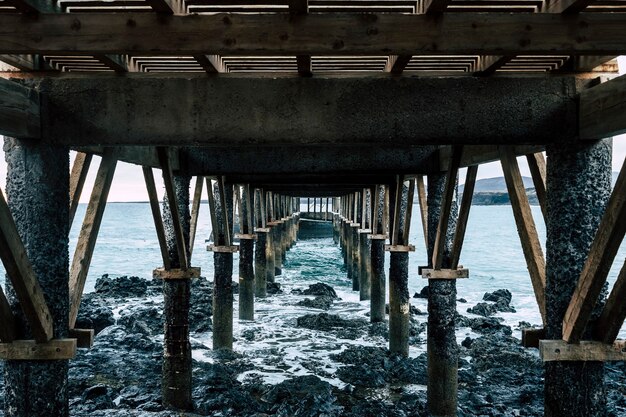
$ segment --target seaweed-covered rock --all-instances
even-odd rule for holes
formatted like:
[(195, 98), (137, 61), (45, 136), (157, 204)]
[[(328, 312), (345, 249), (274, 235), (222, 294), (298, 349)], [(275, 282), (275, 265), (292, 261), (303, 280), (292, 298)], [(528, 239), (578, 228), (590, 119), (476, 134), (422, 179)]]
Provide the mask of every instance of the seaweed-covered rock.
[(116, 278), (110, 278), (108, 274), (105, 274), (96, 280), (95, 287), (95, 292), (103, 296), (117, 298), (127, 298), (142, 297), (146, 296), (148, 287), (148, 281), (144, 279), (134, 276), (123, 276)]
[(336, 299), (338, 298), (336, 293), (334, 289), (330, 286), (326, 284), (322, 283), (316, 283), (311, 285), (306, 289), (302, 291), (303, 295), (326, 296)]
[(325, 295), (315, 297), (314, 299), (309, 298), (299, 301), (296, 305), (310, 308), (314, 308), (318, 309), (327, 310), (331, 308), (333, 304), (333, 297)]
[(93, 329), (96, 335), (105, 328), (114, 324), (115, 324), (115, 321), (112, 309), (102, 298), (93, 293), (90, 293), (83, 295), (75, 325), (76, 328), (85, 329)]
[(359, 319), (351, 320), (342, 319), (340, 316), (326, 313), (321, 313), (319, 314), (310, 314), (297, 318), (297, 326), (314, 330), (318, 330), (327, 331), (335, 329), (348, 328), (358, 328), (366, 326), (368, 322)]
[(428, 286), (424, 286), (419, 293), (415, 293), (413, 297), (413, 298), (417, 298), (428, 299), (429, 295), (429, 288)]
[(278, 294), (283, 292), (281, 288), (281, 287), (280, 283), (274, 282), (267, 282), (267, 294), (273, 295)]

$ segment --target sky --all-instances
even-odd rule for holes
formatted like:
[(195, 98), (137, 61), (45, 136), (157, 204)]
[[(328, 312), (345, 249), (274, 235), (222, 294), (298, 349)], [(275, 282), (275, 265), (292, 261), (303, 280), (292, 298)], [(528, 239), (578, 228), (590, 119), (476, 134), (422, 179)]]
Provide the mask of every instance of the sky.
[[(113, 202), (140, 201), (147, 201), (148, 199), (142, 171), (140, 166), (120, 162), (117, 167), (111, 188), (108, 201)], [(626, 159), (626, 135), (614, 137), (613, 146), (613, 171), (619, 172)], [(499, 161), (481, 165), (478, 171), (478, 179), (503, 176)], [(88, 177), (81, 198), (80, 202), (88, 202), (90, 193), (95, 177), (100, 158), (96, 156), (92, 162)], [(0, 163), (0, 188), (4, 191), (6, 179), (6, 164), (3, 157)], [(522, 175), (531, 176), (525, 158), (519, 157), (518, 161)], [(161, 199), (164, 191), (160, 173), (155, 171), (155, 180), (157, 184), (157, 190)], [(618, 58), (620, 74), (626, 74), (626, 56)], [(460, 182), (462, 183), (465, 176), (465, 170), (460, 171)], [(71, 152), (71, 164), (76, 153)]]

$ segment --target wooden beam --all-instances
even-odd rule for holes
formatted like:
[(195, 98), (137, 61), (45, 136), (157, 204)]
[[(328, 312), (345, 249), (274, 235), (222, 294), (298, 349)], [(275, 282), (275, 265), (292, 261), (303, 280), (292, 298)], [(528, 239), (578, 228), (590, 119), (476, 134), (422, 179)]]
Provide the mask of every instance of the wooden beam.
[(193, 197), (191, 214), (190, 225), (189, 248), (189, 257), (191, 261), (196, 233), (202, 195), (203, 185), (204, 181), (204, 177), (198, 176), (196, 179), (195, 187)]
[[(626, 17), (619, 13), (595, 13), (567, 15), (540, 13), (469, 13), (421, 14), (338, 14), (324, 13), (303, 15), (296, 19), (284, 14), (234, 14), (159, 16), (147, 13), (74, 13), (44, 14), (35, 19), (25, 20), (22, 15), (3, 14), (0, 18), (0, 54), (61, 53), (183, 55), (209, 54), (232, 55), (349, 55), (354, 54), (389, 55), (458, 54), (491, 55), (549, 54), (590, 55), (618, 55), (626, 49), (626, 40), (623, 35)], [(76, 27), (80, 27), (81, 36), (76, 36)]]
[(522, 329), (522, 338), (521, 343), (523, 347), (530, 348), (539, 348), (539, 344), (540, 340), (545, 339), (546, 331), (543, 327), (534, 329)]
[(90, 266), (105, 208), (110, 188), (114, 175), (117, 161), (113, 155), (105, 154), (102, 158), (96, 177), (74, 254), (70, 271), (69, 287), (70, 297), (69, 328), (74, 328), (85, 284)]
[(582, 11), (588, 6), (594, 2), (594, 0), (547, 0), (543, 2), (543, 6), (541, 11), (544, 13), (552, 13), (573, 14), (578, 13)]
[(425, 185), (423, 176), (417, 176), (417, 188), (421, 220), (424, 238), (425, 240), (425, 248), (428, 248), (428, 214), (427, 197)]
[(409, 242), (410, 228), (411, 222), (414, 197), (415, 189), (415, 177), (408, 180), (408, 190), (407, 203), (408, 201), (406, 212), (405, 214), (404, 227), (402, 234), (402, 244), (407, 246)]
[(392, 55), (388, 57), (388, 60), (384, 71), (393, 74), (398, 75), (402, 73), (410, 61), (413, 55)]
[(602, 218), (577, 285), (563, 320), (563, 339), (569, 343), (575, 343), (581, 340), (584, 331), (590, 318), (618, 250), (626, 232), (626, 160), (610, 198), (605, 212)]
[(69, 329), (68, 334), (69, 338), (76, 339), (76, 344), (78, 348), (82, 348), (89, 349), (93, 347), (94, 338), (95, 334), (94, 329), (77, 329)]
[(72, 225), (82, 192), (92, 158), (91, 154), (80, 152), (78, 152), (75, 158), (70, 176), (70, 197), (69, 220), (70, 227)]
[(47, 360), (67, 360), (72, 359), (76, 356), (77, 340), (72, 337), (67, 339), (54, 339), (43, 343), (39, 343), (34, 340), (16, 340), (10, 343), (0, 343), (0, 359), (5, 360), (25, 360), (30, 361)]
[(424, 0), (421, 5), (423, 13), (430, 14), (439, 14), (443, 13), (451, 2), (451, 0)]
[(546, 180), (546, 162), (543, 153), (533, 153), (531, 154), (527, 154), (526, 156), (538, 201), (545, 221), (547, 218), (547, 203)]
[(40, 60), (38, 55), (23, 55), (0, 55), (0, 61), (4, 62), (22, 71), (35, 71), (40, 69)]
[(53, 321), (51, 313), (46, 303), (44, 294), (40, 286), (30, 263), (22, 241), (3, 194), (0, 191), (0, 257), (4, 265), (7, 276), (12, 285), (22, 310), (30, 326), (34, 338), (39, 342), (45, 342), (53, 338)]
[[(306, 77), (312, 76), (312, 60), (310, 54), (297, 54), (296, 57), (297, 67), (299, 75)], [(289, 12), (293, 15), (297, 16), (306, 15), (308, 12), (308, 0), (289, 0)]]
[(16, 322), (10, 305), (1, 287), (0, 288), (0, 341), (5, 342), (9, 342), (13, 341), (16, 337)]
[(179, 15), (185, 13), (184, 6), (184, 2), (181, 0), (146, 0), (146, 3), (152, 8), (155, 13), (162, 15)]
[(455, 232), (451, 254), (451, 261), (450, 268), (453, 270), (457, 269), (464, 240), (466, 228), (471, 206), (478, 169), (478, 166), (472, 166), (467, 168), (466, 179)]
[(41, 133), (40, 118), (40, 111), (39, 94), (34, 90), (12, 81), (0, 79), (0, 135), (24, 139), (29, 138), (39, 138)]
[(142, 168), (149, 198), (150, 205), (155, 227), (163, 262), (164, 269), (167, 270), (171, 269), (169, 254), (166, 241), (165, 232), (160, 209), (152, 168), (151, 167), (143, 166)]
[(580, 94), (579, 126), (581, 139), (600, 139), (615, 136), (621, 134), (626, 133), (626, 74), (612, 80), (583, 91)]
[(626, 302), (623, 301), (626, 299), (626, 261), (625, 261), (602, 312), (600, 318), (596, 321), (594, 331), (596, 339), (605, 343), (613, 343), (617, 337), (626, 317)]
[(175, 190), (172, 170), (167, 149), (162, 147), (158, 147), (157, 152), (162, 170), (164, 183), (170, 211), (172, 218), (177, 253), (178, 253), (180, 268), (185, 269), (189, 268), (189, 263), (187, 253), (187, 243), (185, 240)]
[(496, 55), (490, 55), (488, 56), (480, 56), (477, 66), (474, 73), (476, 75), (482, 76), (486, 76), (493, 75), (497, 70), (501, 68), (505, 65), (515, 57), (515, 55), (498, 56)]
[(463, 152), (463, 146), (453, 146), (451, 160), (446, 175), (444, 193), (442, 197), (441, 207), (437, 231), (432, 258), (432, 264), (434, 269), (442, 269), (443, 265), (446, 239), (448, 228), (451, 208), (455, 194), (459, 166)]
[(124, 73), (128, 72), (128, 64), (124, 56), (120, 55), (110, 55), (99, 54), (93, 56), (100, 61), (109, 68), (113, 70), (118, 73)]
[[(562, 67), (557, 70), (551, 72), (590, 72), (594, 71), (601, 72), (618, 72), (615, 59), (616, 55), (584, 55), (582, 56), (572, 56)], [(610, 63), (611, 60), (615, 63)]]
[(545, 362), (552, 361), (626, 361), (626, 341), (621, 340), (611, 344), (605, 344), (601, 342), (591, 341), (582, 341), (578, 344), (570, 344), (561, 340), (541, 340), (539, 343), (539, 351), (541, 359)]
[(57, 1), (51, 0), (5, 0), (3, 5), (10, 6), (14, 7), (19, 12), (25, 14), (32, 14), (56, 12), (60, 11)]
[(193, 57), (204, 70), (208, 73), (218, 73), (225, 72), (224, 64), (221, 59), (218, 55), (213, 55), (197, 54), (193, 56)]
[(546, 316), (545, 293), (546, 281), (545, 260), (535, 225), (527, 195), (524, 186), (515, 155), (510, 147), (502, 146), (500, 149), (502, 167), (522, 247), (533, 288), (543, 323), (546, 324)]
[[(467, 167), (475, 165), (479, 165), (500, 160), (500, 153), (498, 145), (465, 145), (463, 155), (460, 163), (460, 167)], [(545, 145), (520, 145), (511, 147), (516, 156), (521, 156), (545, 151)], [(439, 149), (439, 156), (438, 160), (440, 170), (447, 170), (448, 168), (451, 155), (451, 147), (443, 147)]]

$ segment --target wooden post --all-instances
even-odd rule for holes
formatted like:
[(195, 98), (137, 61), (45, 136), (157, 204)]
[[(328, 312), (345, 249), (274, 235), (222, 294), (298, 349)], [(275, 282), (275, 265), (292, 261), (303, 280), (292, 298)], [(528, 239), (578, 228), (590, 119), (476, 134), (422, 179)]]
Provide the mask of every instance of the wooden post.
[(543, 152), (526, 155), (527, 160), (533, 181), (537, 197), (544, 219), (547, 218), (546, 174), (546, 164)]
[(102, 158), (80, 233), (74, 254), (71, 268), (69, 285), (70, 291), (70, 302), (69, 325), (73, 329), (78, 313), (80, 303), (96, 243), (110, 188), (113, 178), (117, 162), (114, 156), (108, 151)]
[(360, 196), (360, 192), (355, 192), (353, 202), (353, 216), (350, 230), (351, 250), (352, 287), (352, 291), (360, 291), (360, 254), (359, 245), (360, 243), (358, 230), (361, 224)]
[(274, 246), (274, 234), (273, 230), (274, 226), (269, 225), (273, 221), (273, 217), (271, 192), (265, 192), (265, 205), (266, 227), (268, 228), (266, 242), (266, 281), (271, 283), (275, 282), (276, 268), (276, 264)]
[(265, 226), (266, 219), (264, 197), (263, 189), (255, 189), (254, 196), (255, 222), (256, 226), (254, 231), (258, 237), (255, 246), (255, 263), (254, 267), (255, 281), (255, 297), (267, 297), (267, 263), (266, 252), (268, 231)]
[(532, 214), (515, 155), (510, 147), (502, 146), (499, 148), (501, 157), (502, 167), (519, 235), (538, 306), (544, 324), (546, 323), (545, 300), (545, 262)]
[[(36, 339), (37, 343), (30, 341), (28, 351), (34, 355), (54, 345), (67, 347), (73, 343), (59, 340), (68, 338), (69, 292), (68, 238), (69, 230), (69, 157), (67, 148), (48, 145), (41, 143), (5, 138), (4, 146), (7, 165), (6, 206), (2, 198), (2, 226), (6, 241), (1, 246), (12, 251), (19, 268), (19, 275), (7, 267), (6, 298), (18, 323), (16, 330), (16, 339)], [(7, 360), (4, 364), (4, 408), (6, 417), (54, 416), (63, 417), (69, 416), (68, 391), (68, 359), (72, 352), (59, 352), (54, 348), (54, 354), (46, 356), (51, 360)], [(13, 227), (10, 235), (6, 233), (7, 215), (14, 214), (10, 221)], [(29, 264), (31, 273), (22, 273), (25, 262)], [(20, 253), (15, 252), (16, 242), (20, 242)], [(40, 317), (36, 320), (33, 311)], [(46, 347), (39, 350), (37, 345)]]
[(167, 270), (171, 269), (169, 254), (167, 246), (164, 228), (157, 194), (153, 172), (151, 167), (143, 166), (143, 172), (149, 198), (150, 205), (155, 227), (163, 262), (164, 269)]
[(425, 247), (428, 248), (428, 212), (426, 191), (423, 176), (417, 176), (417, 188), (418, 196), (420, 211), (420, 215), (425, 243)]
[[(546, 313), (547, 317), (546, 338), (550, 340), (560, 340), (563, 335), (563, 319), (574, 294), (595, 236), (598, 230), (609, 199), (611, 183), (611, 145), (609, 141), (551, 145), (547, 147), (547, 193), (548, 205), (546, 255)], [(606, 395), (604, 383), (604, 366), (602, 362), (557, 361), (545, 363), (545, 396), (544, 407), (546, 417), (587, 416), (598, 417), (606, 415)], [(594, 315), (600, 315), (602, 302), (598, 302)], [(589, 328), (590, 335), (595, 329)]]
[(384, 321), (385, 317), (386, 297), (385, 253), (385, 241), (386, 239), (384, 219), (384, 211), (386, 188), (384, 185), (377, 185), (374, 189), (374, 200), (373, 204), (374, 210), (372, 221), (371, 252), (371, 290), (370, 319), (371, 323)]
[(465, 182), (461, 205), (456, 228), (455, 230), (452, 251), (452, 255), (450, 263), (450, 269), (454, 270), (458, 268), (462, 248), (464, 240), (467, 223), (472, 202), (475, 183), (478, 169), (478, 165), (467, 167), (466, 181)]
[(368, 235), (372, 233), (372, 230), (367, 228), (366, 225), (367, 208), (370, 203), (371, 205), (370, 199), (371, 197), (368, 189), (363, 189), (362, 197), (362, 204), (361, 227), (363, 228), (358, 231), (359, 243), (359, 284), (360, 300), (371, 300), (371, 248), (370, 239), (368, 239)]
[(239, 270), (239, 320), (254, 320), (254, 314), (255, 275), (253, 270), (254, 254), (254, 243), (255, 235), (253, 234), (252, 211), (250, 189), (250, 185), (244, 185), (242, 191), (241, 197), (240, 216), (243, 226), (241, 229), (240, 241)]
[(202, 194), (204, 179), (202, 176), (198, 176), (196, 180), (192, 204), (190, 227), (188, 247), (189, 257), (190, 261), (193, 253), (195, 238), (196, 234)]
[(87, 153), (77, 152), (70, 176), (70, 198), (69, 221), (70, 227), (72, 225), (82, 192), (92, 158), (92, 155)]
[[(456, 300), (456, 280), (429, 280), (427, 347), (428, 359), (428, 381), (427, 402), (429, 413), (434, 416), (457, 417), (458, 366), (458, 349), (455, 332)], [(444, 175), (429, 175), (427, 199), (428, 213), (428, 255), (431, 260), (429, 266), (433, 266), (436, 258), (440, 267), (450, 268), (450, 255), (457, 214), (457, 205), (454, 197), (457, 186), (457, 160), (454, 156), (448, 173)], [(441, 228), (444, 223), (446, 228)]]

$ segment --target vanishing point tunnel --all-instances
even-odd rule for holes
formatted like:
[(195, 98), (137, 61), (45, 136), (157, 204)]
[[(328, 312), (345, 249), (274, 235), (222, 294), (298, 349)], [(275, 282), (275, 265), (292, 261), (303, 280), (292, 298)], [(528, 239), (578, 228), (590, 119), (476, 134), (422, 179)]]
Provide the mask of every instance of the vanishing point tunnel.
[[(606, 276), (626, 231), (626, 169), (611, 192), (611, 136), (626, 132), (626, 78), (615, 76), (614, 57), (626, 53), (626, 15), (623, 3), (582, 0), (521, 1), (407, 0), (333, 0), (207, 1), (135, 0), (124, 2), (61, 0), (1, 0), (0, 5), (0, 61), (5, 63), (0, 81), (0, 127), (8, 166), (6, 198), (0, 198), (0, 255), (7, 271), (6, 294), (0, 292), (0, 356), (5, 362), (5, 412), (7, 416), (68, 416), (68, 360), (92, 342), (94, 332), (74, 325), (117, 161), (142, 165), (163, 260), (153, 273), (163, 280), (165, 324), (161, 400), (170, 409), (191, 409), (191, 352), (188, 323), (190, 282), (202, 272), (192, 264), (199, 201), (206, 183), (214, 239), (213, 348), (233, 349), (232, 254), (239, 251), (240, 319), (254, 319), (254, 297), (263, 297), (284, 255), (297, 238), (301, 198), (323, 198), (354, 289), (371, 302), (371, 321), (386, 320), (385, 299), (389, 299), (389, 350), (408, 354), (408, 258), (414, 248), (408, 240), (411, 215), (420, 215), (429, 254), (420, 273), (428, 284), (428, 409), (432, 416), (457, 415), (456, 280), (468, 278), (471, 265), (458, 266), (478, 167), (485, 162), (501, 161), (526, 262), (544, 327), (524, 333), (524, 345), (538, 348), (545, 365), (545, 415), (550, 416), (604, 416), (603, 362), (626, 360), (626, 342), (615, 340), (626, 315), (626, 267), (608, 297), (601, 295)], [(68, 262), (68, 234), (93, 154), (103, 156), (72, 261)], [(527, 156), (547, 229), (546, 255), (541, 248), (516, 160)], [(166, 191), (162, 207), (157, 199), (153, 168), (161, 169)], [(458, 170), (468, 167), (462, 198), (457, 199)], [(70, 171), (68, 151), (79, 152)], [(234, 244), (234, 222), (239, 225), (238, 245)], [(190, 180), (197, 177), (195, 192), (190, 196)], [(420, 213), (411, 213), (417, 196)]]

